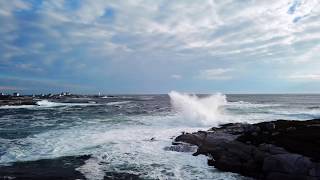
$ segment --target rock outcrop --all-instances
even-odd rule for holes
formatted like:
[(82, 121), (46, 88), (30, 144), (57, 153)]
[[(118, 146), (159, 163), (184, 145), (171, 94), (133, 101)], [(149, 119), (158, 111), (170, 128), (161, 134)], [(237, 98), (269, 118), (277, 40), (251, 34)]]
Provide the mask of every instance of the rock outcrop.
[(0, 98), (0, 106), (10, 106), (27, 105), (36, 105), (36, 102), (38, 102), (31, 97), (15, 97), (7, 96), (3, 96), (1, 97)]
[[(83, 180), (87, 179), (84, 174), (77, 170), (81, 166), (85, 164), (85, 161), (89, 159), (92, 155), (83, 155), (79, 156), (70, 156), (60, 157), (52, 159), (44, 159), (33, 161), (20, 162), (16, 162), (8, 166), (0, 166), (0, 180), (12, 180), (10, 179), (19, 180), (73, 180), (77, 179), (79, 180)], [(143, 179), (138, 176), (140, 175), (131, 174), (123, 172), (104, 172), (104, 179), (108, 180), (112, 179), (123, 180), (138, 180)]]
[[(233, 172), (258, 179), (265, 179), (269, 180), (282, 179), (298, 179), (315, 180), (320, 179), (320, 120), (298, 121), (294, 121), (278, 120), (278, 121), (258, 123), (253, 125), (236, 123), (223, 125), (219, 128), (213, 128), (207, 131), (201, 131), (193, 133), (185, 133), (175, 138), (173, 146), (183, 146), (186, 150), (185, 143), (197, 146), (197, 150), (193, 155), (197, 155), (201, 154), (209, 156), (208, 164), (217, 168), (223, 171)], [(180, 149), (171, 147), (171, 150)]]

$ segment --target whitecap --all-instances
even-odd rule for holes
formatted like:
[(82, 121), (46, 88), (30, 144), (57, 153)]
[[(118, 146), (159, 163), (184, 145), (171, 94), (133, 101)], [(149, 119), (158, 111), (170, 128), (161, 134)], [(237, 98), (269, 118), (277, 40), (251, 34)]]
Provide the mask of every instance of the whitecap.
[(111, 105), (109, 106), (116, 105), (127, 104), (131, 102), (132, 101), (118, 101), (114, 102), (110, 102), (106, 104), (109, 105)]
[(205, 97), (200, 97), (193, 95), (171, 91), (169, 94), (173, 108), (181, 115), (185, 118), (184, 119), (190, 121), (188, 122), (199, 124), (211, 126), (217, 126), (221, 123), (224, 123), (223, 110), (223, 106), (227, 104), (226, 96), (220, 93)]

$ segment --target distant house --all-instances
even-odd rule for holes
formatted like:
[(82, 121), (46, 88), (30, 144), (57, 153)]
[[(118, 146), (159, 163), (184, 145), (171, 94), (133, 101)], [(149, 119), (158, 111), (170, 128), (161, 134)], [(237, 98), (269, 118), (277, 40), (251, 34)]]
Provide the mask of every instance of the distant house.
[(14, 97), (19, 97), (20, 95), (20, 94), (16, 92), (14, 93), (13, 94)]
[(5, 96), (5, 94), (1, 92), (0, 95), (1, 96)]
[(62, 94), (61, 92), (59, 96), (70, 96), (72, 94), (69, 92), (62, 92)]

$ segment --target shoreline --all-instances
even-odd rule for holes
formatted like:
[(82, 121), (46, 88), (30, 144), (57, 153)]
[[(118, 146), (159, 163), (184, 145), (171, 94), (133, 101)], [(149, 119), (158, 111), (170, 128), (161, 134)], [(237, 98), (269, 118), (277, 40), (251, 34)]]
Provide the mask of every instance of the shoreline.
[(61, 103), (89, 103), (92, 101), (89, 99), (94, 98), (98, 97), (96, 96), (89, 96), (73, 95), (69, 95), (67, 96), (43, 96), (45, 97), (38, 96), (34, 97), (30, 96), (0, 96), (0, 107), (7, 106), (13, 106), (32, 105), (38, 105), (38, 102), (44, 100)]
[[(51, 180), (58, 179), (70, 180), (79, 179), (87, 179), (85, 175), (78, 169), (92, 156), (90, 155), (79, 155), (77, 156), (66, 156), (50, 159), (43, 159), (32, 161), (15, 162), (8, 166), (0, 166), (0, 179), (7, 180), (13, 179), (17, 180), (36, 179), (40, 180), (47, 179), (53, 179)], [(136, 180), (141, 179), (138, 175), (126, 173), (116, 172), (105, 172), (104, 179), (129, 179)]]
[(208, 166), (213, 166), (221, 171), (232, 172), (240, 174), (249, 177), (260, 179), (274, 180), (279, 179), (302, 179), (315, 180), (320, 179), (320, 119), (314, 119), (305, 121), (281, 120), (251, 124), (235, 123), (225, 124), (218, 128), (212, 128), (206, 131), (201, 131), (190, 133), (184, 133), (176, 137), (170, 149), (181, 152), (189, 150), (190, 147), (185, 144), (197, 146), (197, 151), (192, 155), (196, 156), (201, 154), (209, 157), (208, 162)]
[[(281, 179), (285, 180), (300, 179), (315, 180), (320, 179), (320, 119), (315, 119), (306, 121), (284, 120), (279, 120), (254, 124), (234, 123), (224, 124), (217, 128), (212, 128), (206, 131), (201, 131), (190, 133), (183, 133), (175, 138), (171, 146), (164, 147), (165, 151), (192, 152), (196, 151), (192, 156), (204, 155), (208, 156), (208, 164), (223, 172), (233, 172), (251, 178), (266, 180), (272, 180)], [(77, 169), (85, 163), (92, 155), (83, 155), (81, 156), (69, 156), (50, 159), (43, 159), (32, 161), (14, 162), (8, 166), (4, 165), (0, 166), (0, 178), (5, 179), (15, 178), (16, 179), (82, 179), (86, 178)], [(134, 174), (111, 172), (104, 172), (106, 177), (116, 179), (142, 179), (138, 175)]]

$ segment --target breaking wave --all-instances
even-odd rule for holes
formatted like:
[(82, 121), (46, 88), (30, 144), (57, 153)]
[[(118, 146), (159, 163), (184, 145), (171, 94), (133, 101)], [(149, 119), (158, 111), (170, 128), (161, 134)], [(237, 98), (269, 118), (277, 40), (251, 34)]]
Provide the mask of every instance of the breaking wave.
[(223, 122), (224, 118), (223, 106), (227, 104), (226, 96), (220, 93), (219, 93), (205, 97), (200, 97), (191, 94), (181, 93), (172, 90), (169, 94), (170, 100), (171, 98), (171, 103), (173, 107), (184, 119), (197, 124), (212, 126), (217, 126)]
[(37, 105), (45, 107), (52, 107), (62, 105), (59, 103), (57, 103), (46, 100), (40, 100), (42, 101), (38, 101), (37, 104)]
[(116, 105), (127, 104), (131, 102), (132, 101), (116, 101), (114, 102), (110, 102), (105, 105), (107, 105), (111, 106)]

